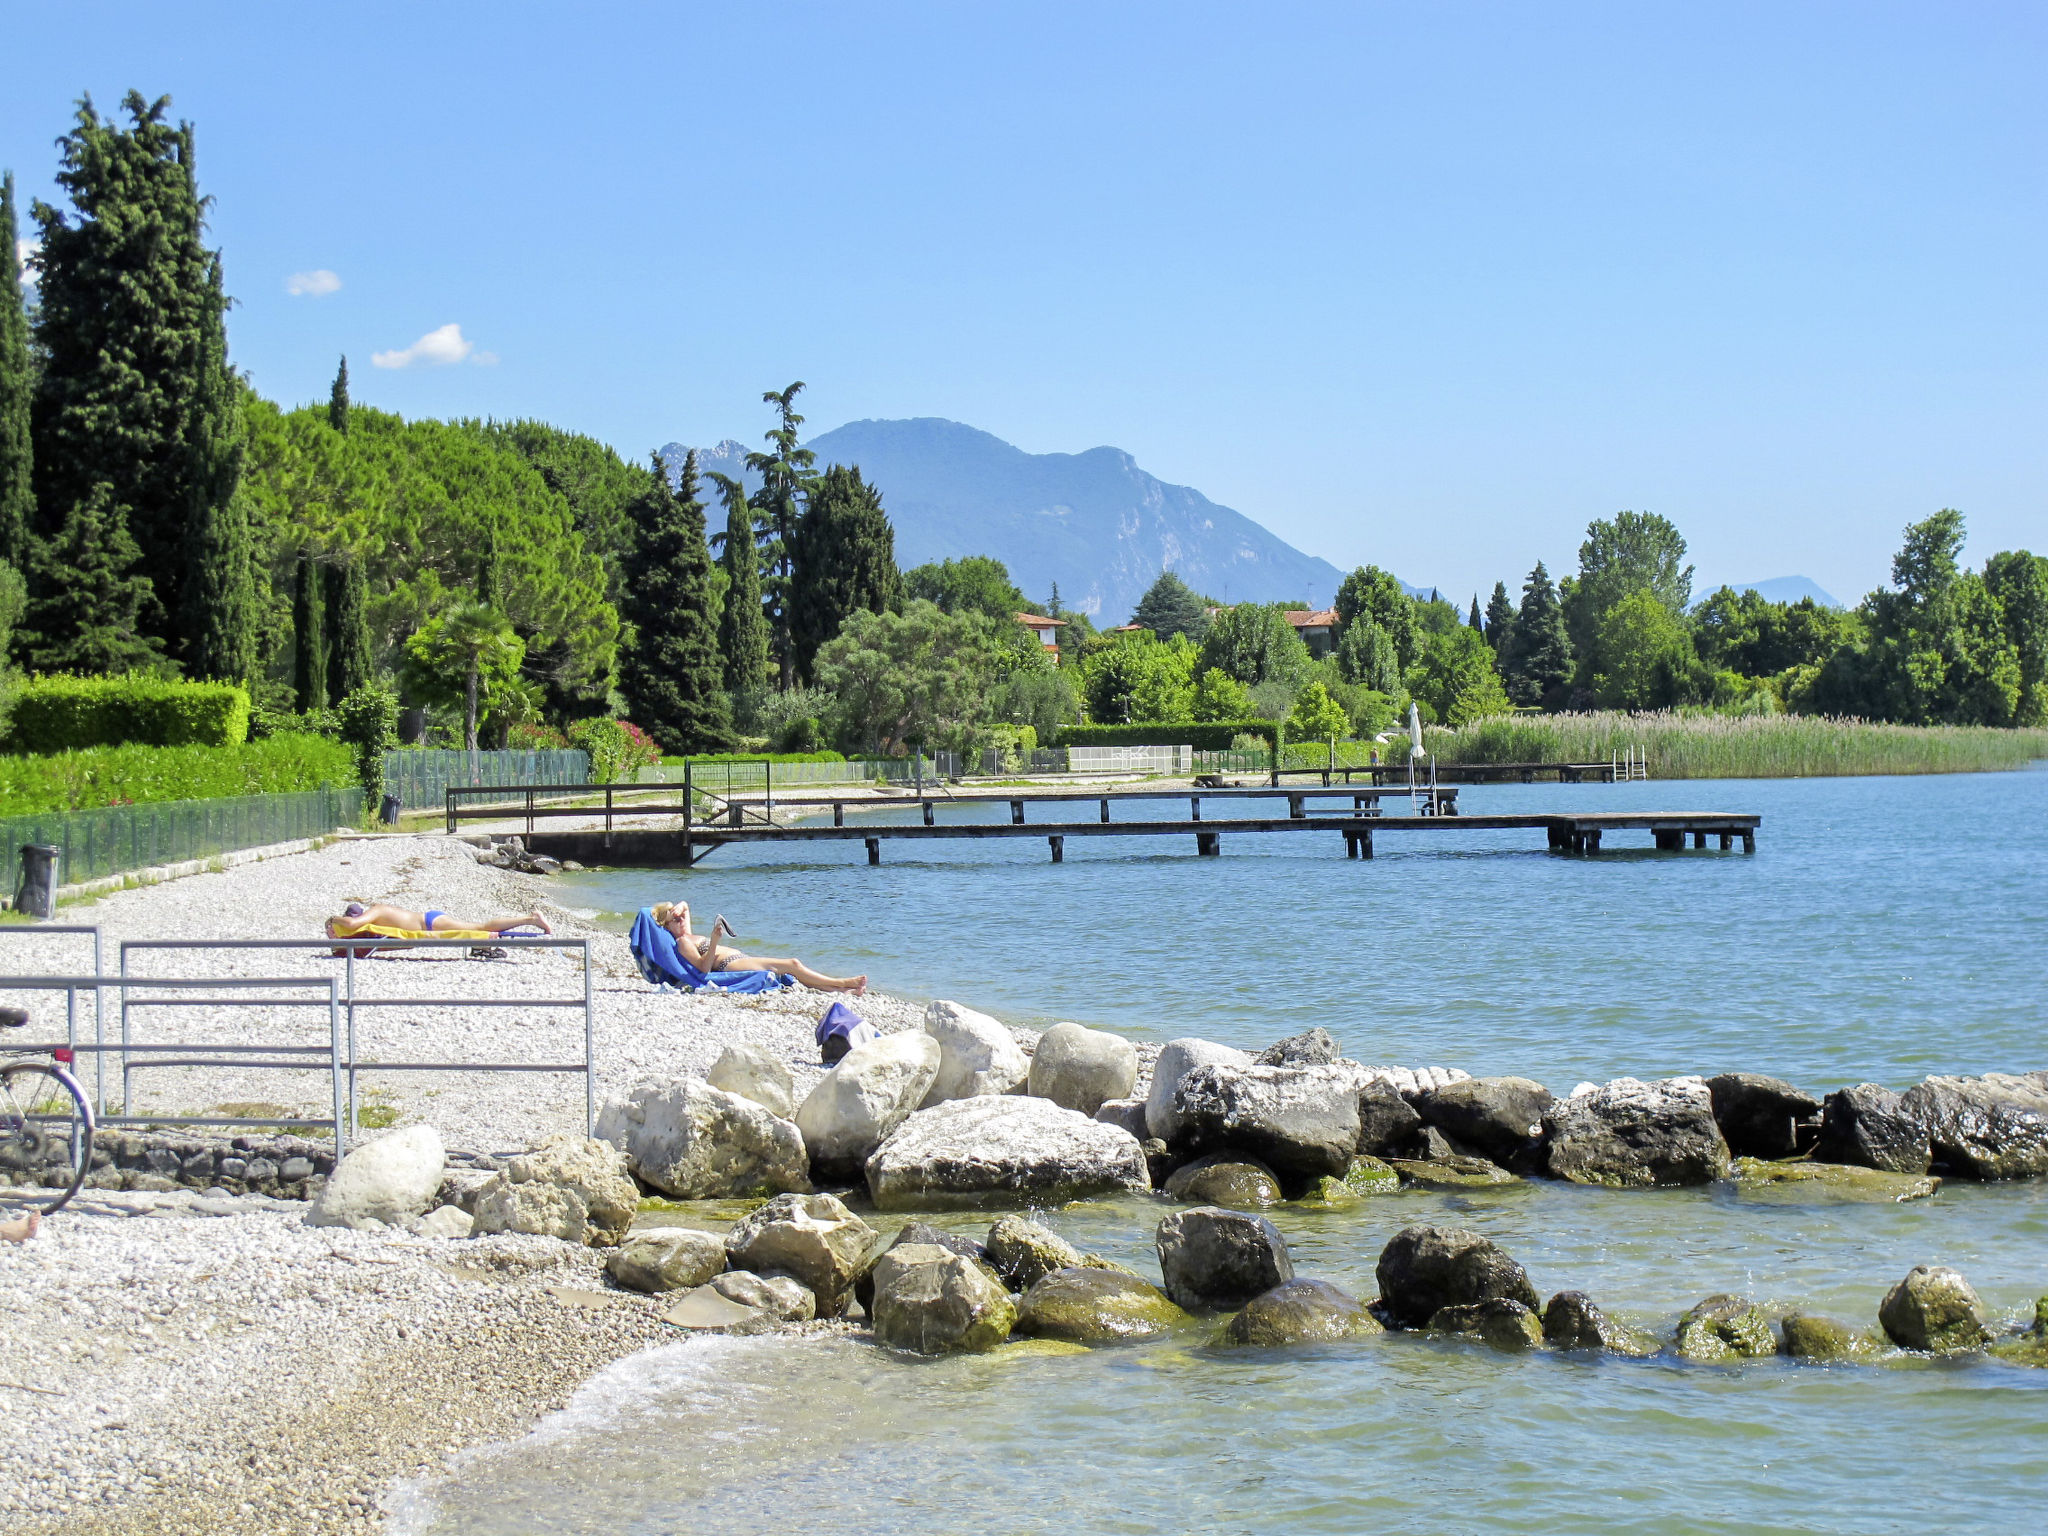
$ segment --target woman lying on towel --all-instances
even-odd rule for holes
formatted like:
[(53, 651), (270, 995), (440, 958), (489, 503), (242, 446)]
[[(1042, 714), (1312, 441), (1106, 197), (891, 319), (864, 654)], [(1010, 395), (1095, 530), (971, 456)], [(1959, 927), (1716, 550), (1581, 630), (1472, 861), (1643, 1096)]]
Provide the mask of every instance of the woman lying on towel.
[(795, 958), (766, 958), (749, 956), (735, 949), (718, 945), (720, 933), (736, 937), (722, 916), (715, 921), (711, 935), (700, 937), (693, 933), (687, 902), (661, 902), (651, 908), (654, 922), (675, 937), (680, 954), (703, 971), (768, 971), (791, 976), (804, 985), (817, 990), (865, 992), (868, 977), (834, 978), (818, 973)]
[(341, 916), (328, 918), (325, 928), (330, 939), (355, 938), (372, 932), (381, 937), (419, 937), (423, 936), (474, 937), (502, 935), (514, 929), (534, 928), (544, 935), (552, 931), (547, 923), (538, 913), (488, 920), (465, 920), (437, 908), (419, 912), (380, 903), (350, 902)]

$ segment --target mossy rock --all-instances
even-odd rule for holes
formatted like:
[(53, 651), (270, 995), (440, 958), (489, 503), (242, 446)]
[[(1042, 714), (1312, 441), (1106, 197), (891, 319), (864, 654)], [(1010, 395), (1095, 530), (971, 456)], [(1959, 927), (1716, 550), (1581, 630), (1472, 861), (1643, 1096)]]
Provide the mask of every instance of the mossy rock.
[(1885, 1342), (1866, 1331), (1860, 1332), (1835, 1319), (1795, 1312), (1782, 1321), (1783, 1353), (1792, 1357), (1819, 1361), (1876, 1359), (1887, 1347)]
[(1522, 1302), (1509, 1298), (1494, 1298), (1483, 1301), (1441, 1308), (1429, 1319), (1428, 1327), (1431, 1332), (1471, 1336), (1502, 1352), (1521, 1352), (1542, 1347), (1544, 1340), (1543, 1326), (1536, 1314)]
[(1055, 1339), (1082, 1344), (1107, 1343), (1162, 1334), (1190, 1324), (1190, 1316), (1155, 1286), (1128, 1273), (1096, 1268), (1070, 1267), (1054, 1271), (1036, 1282), (1021, 1298), (1014, 1332), (1024, 1336)]
[(1391, 1164), (1376, 1157), (1362, 1155), (1354, 1157), (1342, 1180), (1347, 1187), (1362, 1195), (1374, 1195), (1394, 1192), (1400, 1187), (1400, 1174)]
[(1092, 1352), (1086, 1345), (1054, 1338), (1013, 1338), (988, 1352), (989, 1359), (1008, 1361), (1086, 1355)]
[(1281, 1202), (1282, 1194), (1278, 1178), (1268, 1166), (1245, 1155), (1226, 1151), (1202, 1156), (1176, 1170), (1167, 1181), (1163, 1193), (1172, 1200), (1200, 1205), (1214, 1205), (1236, 1209), (1258, 1209)]
[(1295, 1278), (1260, 1295), (1244, 1306), (1225, 1326), (1217, 1339), (1221, 1343), (1269, 1347), (1343, 1340), (1380, 1335), (1386, 1330), (1361, 1302), (1335, 1286), (1315, 1279)]
[(2029, 1332), (1990, 1344), (1987, 1351), (1995, 1357), (2011, 1364), (2033, 1367), (2048, 1367), (2048, 1295), (2036, 1300), (2034, 1321)]
[(1942, 1185), (1939, 1177), (1898, 1173), (1872, 1168), (1798, 1160), (1772, 1161), (1743, 1156), (1733, 1163), (1733, 1176), (1742, 1199), (1788, 1203), (1884, 1203), (1930, 1198)]
[(1404, 1184), (1431, 1190), (1453, 1191), (1521, 1185), (1525, 1180), (1486, 1159), (1455, 1154), (1444, 1159), (1429, 1161), (1394, 1159), (1390, 1164)]
[(1723, 1363), (1775, 1354), (1777, 1342), (1767, 1318), (1754, 1304), (1735, 1296), (1723, 1294), (1707, 1298), (1680, 1319), (1676, 1333), (1676, 1352), (1683, 1358), (1704, 1363)]

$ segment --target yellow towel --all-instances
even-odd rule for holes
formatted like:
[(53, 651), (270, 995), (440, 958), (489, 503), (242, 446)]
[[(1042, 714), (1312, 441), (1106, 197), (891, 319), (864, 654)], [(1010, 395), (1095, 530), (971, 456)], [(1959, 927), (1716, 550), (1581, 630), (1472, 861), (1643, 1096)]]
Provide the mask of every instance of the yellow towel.
[(494, 939), (499, 936), (489, 930), (410, 930), (365, 923), (351, 927), (346, 927), (332, 936), (340, 938), (380, 937), (390, 939), (443, 939), (481, 941)]

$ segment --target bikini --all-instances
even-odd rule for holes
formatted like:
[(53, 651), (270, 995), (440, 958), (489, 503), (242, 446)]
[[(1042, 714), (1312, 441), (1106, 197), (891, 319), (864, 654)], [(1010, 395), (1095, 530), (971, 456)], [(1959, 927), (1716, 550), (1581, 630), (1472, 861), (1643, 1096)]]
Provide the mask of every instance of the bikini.
[(423, 914), (423, 921), (424, 929), (429, 932), (433, 931), (436, 919), (448, 915), (444, 910), (428, 909)]

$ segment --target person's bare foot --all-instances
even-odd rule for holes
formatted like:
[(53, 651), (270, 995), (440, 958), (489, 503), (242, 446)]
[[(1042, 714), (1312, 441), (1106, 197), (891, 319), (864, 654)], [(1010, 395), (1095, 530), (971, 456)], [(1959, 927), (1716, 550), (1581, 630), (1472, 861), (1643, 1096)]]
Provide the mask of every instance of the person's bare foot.
[(867, 988), (867, 978), (864, 974), (851, 979), (846, 989), (856, 995), (864, 995)]
[(0, 1240), (17, 1243), (28, 1241), (37, 1235), (40, 1223), (40, 1213), (32, 1212), (23, 1217), (0, 1224)]
[(539, 928), (544, 935), (553, 933), (551, 926), (537, 911), (529, 914), (528, 923)]

